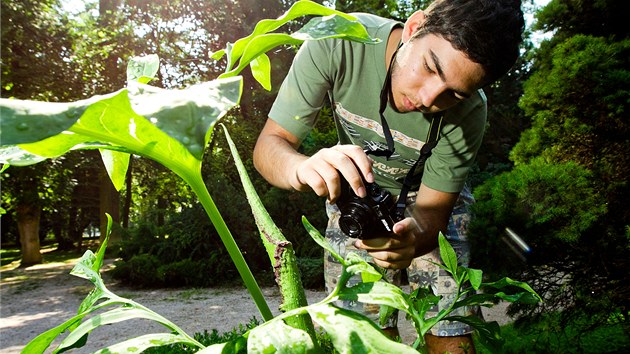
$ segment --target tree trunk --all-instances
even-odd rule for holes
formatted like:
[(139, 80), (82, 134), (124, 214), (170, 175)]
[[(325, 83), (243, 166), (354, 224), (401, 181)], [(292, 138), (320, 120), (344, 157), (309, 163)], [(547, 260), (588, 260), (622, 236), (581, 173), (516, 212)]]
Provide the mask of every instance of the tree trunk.
[[(103, 242), (107, 232), (107, 219), (106, 214), (111, 215), (113, 223), (119, 223), (120, 219), (120, 194), (115, 188), (108, 175), (104, 167), (103, 167), (100, 174), (100, 234), (99, 243)], [(113, 227), (108, 244), (114, 244), (121, 240), (119, 232)]]
[(22, 256), (21, 265), (24, 266), (42, 263), (42, 255), (40, 251), (39, 226), (41, 211), (40, 206), (34, 205), (23, 204), (17, 207), (17, 221), (20, 238)]

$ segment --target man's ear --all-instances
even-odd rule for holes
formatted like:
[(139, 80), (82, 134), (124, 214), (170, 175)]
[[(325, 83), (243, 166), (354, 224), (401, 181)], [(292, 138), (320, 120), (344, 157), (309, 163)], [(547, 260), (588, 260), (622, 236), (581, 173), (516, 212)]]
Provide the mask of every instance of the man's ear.
[(402, 36), (402, 41), (407, 42), (418, 29), (418, 28), (422, 26), (426, 18), (425, 14), (422, 10), (418, 10), (409, 17), (405, 23)]

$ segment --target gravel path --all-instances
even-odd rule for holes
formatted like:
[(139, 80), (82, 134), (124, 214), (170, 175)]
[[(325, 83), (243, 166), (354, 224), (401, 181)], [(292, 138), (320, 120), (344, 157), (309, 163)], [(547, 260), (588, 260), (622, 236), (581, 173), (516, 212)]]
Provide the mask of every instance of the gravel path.
[[(25, 344), (39, 334), (58, 325), (76, 314), (79, 305), (85, 296), (92, 288), (88, 281), (68, 274), (74, 263), (49, 263), (30, 267), (4, 270), (0, 274), (0, 353), (7, 354), (20, 353)], [(242, 288), (222, 288), (141, 290), (125, 287), (108, 277), (107, 269), (112, 267), (112, 260), (107, 260), (103, 268), (103, 277), (108, 288), (119, 295), (136, 301), (169, 319), (191, 335), (197, 332), (216, 329), (220, 332), (225, 332), (249, 322), (252, 317), (262, 318), (247, 291)], [(127, 338), (160, 331), (164, 328), (147, 320), (132, 320), (96, 329), (92, 332), (87, 345), (70, 353), (89, 353)], [(264, 295), (274, 315), (279, 313), (278, 308), (280, 297), (277, 287), (263, 288)], [(502, 324), (510, 320), (504, 316), (504, 307), (496, 306), (488, 311), (484, 309), (485, 320), (495, 320)], [(415, 337), (415, 333), (408, 322), (401, 316), (400, 325), (403, 341), (410, 344)], [(309, 303), (315, 303), (325, 297), (324, 291), (309, 291), (307, 295)]]

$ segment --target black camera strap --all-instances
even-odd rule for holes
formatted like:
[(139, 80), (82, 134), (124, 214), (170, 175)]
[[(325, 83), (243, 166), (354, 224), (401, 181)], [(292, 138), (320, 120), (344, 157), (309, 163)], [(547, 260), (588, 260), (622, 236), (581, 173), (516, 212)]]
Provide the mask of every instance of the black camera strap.
[(417, 179), (421, 178), (421, 174), (415, 177), (415, 171), (419, 165), (423, 169), (426, 161), (432, 154), (432, 149), (437, 145), (443, 119), (443, 114), (440, 113), (433, 115), (425, 143), (420, 150), (420, 155), (403, 180), (403, 185), (397, 200), (396, 209), (397, 216), (401, 219), (403, 218), (406, 205), (407, 196), (412, 186), (418, 182)]
[[(403, 180), (403, 185), (396, 204), (396, 216), (401, 220), (404, 216), (404, 212), (406, 208), (406, 202), (407, 196), (411, 188), (418, 178), (414, 176), (416, 168), (419, 166), (423, 167), (425, 162), (432, 153), (432, 149), (437, 145), (439, 138), (443, 117), (442, 113), (432, 114), (430, 126), (425, 142), (420, 151), (420, 155)], [(395, 151), (394, 141), (390, 130), (384, 115), (385, 110), (392, 94), (391, 89), (391, 74), (393, 65), (398, 51), (402, 45), (402, 41), (396, 50), (393, 54), (388, 68), (386, 76), (380, 95), (380, 104), (379, 113), (384, 136), (387, 144), (387, 150), (375, 149), (369, 148), (365, 149), (366, 154), (370, 154), (376, 156), (385, 156), (388, 161)]]

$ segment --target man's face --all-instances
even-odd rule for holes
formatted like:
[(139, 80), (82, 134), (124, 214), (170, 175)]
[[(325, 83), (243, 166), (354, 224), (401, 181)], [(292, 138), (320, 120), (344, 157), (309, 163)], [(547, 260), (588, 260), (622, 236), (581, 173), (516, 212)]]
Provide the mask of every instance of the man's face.
[(421, 37), (409, 40), (399, 49), (392, 71), (392, 92), (395, 108), (400, 112), (420, 111), (424, 113), (432, 113), (442, 111), (451, 107), (470, 96), (483, 84), (484, 71), (481, 65), (472, 61), (461, 51), (456, 50), (447, 40), (437, 35), (428, 34)]

